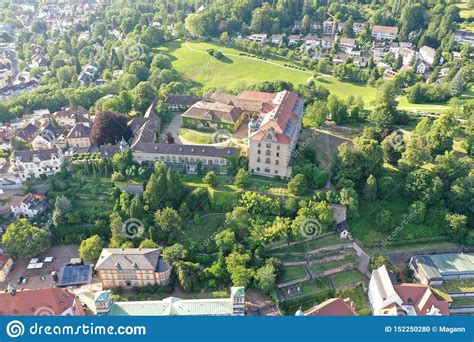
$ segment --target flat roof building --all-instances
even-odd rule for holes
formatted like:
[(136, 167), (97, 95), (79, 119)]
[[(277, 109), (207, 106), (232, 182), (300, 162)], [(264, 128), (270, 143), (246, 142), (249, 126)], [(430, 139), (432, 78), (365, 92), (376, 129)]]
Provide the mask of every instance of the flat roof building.
[(424, 255), (415, 256), (410, 259), (409, 265), (410, 269), (414, 272), (414, 276), (419, 279), (421, 283), (429, 285), (440, 285), (447, 280), (451, 280), (474, 279), (474, 253), (460, 253), (458, 254), (446, 254)]

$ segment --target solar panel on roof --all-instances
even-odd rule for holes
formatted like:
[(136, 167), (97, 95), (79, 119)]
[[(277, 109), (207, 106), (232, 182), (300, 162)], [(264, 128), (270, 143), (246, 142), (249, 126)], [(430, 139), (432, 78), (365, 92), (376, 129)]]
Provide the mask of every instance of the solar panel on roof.
[(59, 273), (58, 280), (58, 286), (64, 286), (85, 284), (89, 283), (92, 277), (92, 269), (91, 265), (74, 265), (70, 266), (66, 266), (61, 269)]

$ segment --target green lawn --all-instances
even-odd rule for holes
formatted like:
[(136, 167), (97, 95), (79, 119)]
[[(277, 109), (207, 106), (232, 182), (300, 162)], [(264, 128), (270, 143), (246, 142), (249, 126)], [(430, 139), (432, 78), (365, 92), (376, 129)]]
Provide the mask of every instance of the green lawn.
[(303, 283), (301, 286), (301, 291), (302, 291), (304, 295), (308, 295), (332, 289), (331, 288), (330, 281), (328, 278), (321, 278), (312, 281)]
[(289, 267), (285, 267), (283, 273), (278, 280), (280, 283), (304, 277), (308, 274), (307, 273), (303, 266), (287, 266)]
[(180, 137), (187, 141), (191, 143), (200, 144), (212, 144), (213, 142), (213, 136), (211, 133), (207, 133), (201, 132), (195, 130), (187, 129), (182, 128), (179, 133)]
[(346, 265), (354, 263), (357, 259), (356, 255), (352, 254), (348, 255), (343, 259), (333, 261), (325, 263), (313, 265), (309, 266), (312, 271), (317, 273), (326, 271), (340, 267)]
[(333, 275), (332, 276), (333, 281), (337, 289), (342, 288), (348, 285), (361, 281), (367, 281), (367, 279), (363, 274), (356, 270), (350, 270), (348, 271), (340, 272)]
[(474, 9), (470, 9), (468, 6), (468, 0), (460, 0), (456, 5), (461, 9), (460, 14), (461, 18), (465, 19), (472, 18), (474, 17)]
[[(230, 48), (220, 46), (213, 43), (201, 42), (190, 42), (174, 41), (167, 44), (162, 52), (168, 53), (174, 58), (172, 65), (183, 77), (185, 81), (198, 86), (233, 89), (243, 89), (253, 84), (265, 81), (283, 80), (298, 84), (305, 83), (312, 73), (293, 69), (283, 66), (285, 62), (277, 60), (269, 60), (265, 61), (260, 59), (239, 56), (240, 51)], [(212, 48), (216, 49), (224, 53), (224, 60), (219, 60), (209, 55), (206, 50)]]
[[(312, 75), (311, 71), (303, 71), (287, 67), (283, 64), (294, 64), (278, 57), (270, 58), (254, 58), (238, 55), (243, 53), (249, 54), (233, 48), (226, 47), (212, 42), (201, 42), (174, 40), (156, 50), (169, 55), (172, 59), (172, 67), (182, 75), (182, 79), (191, 86), (239, 91), (247, 88), (251, 85), (267, 81), (284, 80), (295, 84), (306, 84)], [(358, 84), (343, 82), (330, 75), (321, 75), (315, 79), (315, 83), (326, 88), (333, 94), (345, 99), (350, 96), (358, 96), (362, 97), (367, 107), (372, 107), (371, 102), (376, 98), (376, 89), (363, 84)], [(400, 104), (403, 109), (413, 109), (440, 112), (450, 107), (446, 104), (409, 104), (405, 97), (400, 97)], [(212, 48), (221, 51), (224, 55), (223, 59), (219, 60), (209, 55), (206, 50)]]

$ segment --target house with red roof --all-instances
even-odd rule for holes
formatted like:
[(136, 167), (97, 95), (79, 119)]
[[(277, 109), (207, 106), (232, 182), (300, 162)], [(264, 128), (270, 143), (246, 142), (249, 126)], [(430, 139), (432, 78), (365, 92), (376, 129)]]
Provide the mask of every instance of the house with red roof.
[(338, 298), (331, 298), (303, 312), (300, 310), (295, 314), (298, 316), (357, 316), (356, 309), (354, 304), (350, 298), (344, 298), (346, 299)]
[(78, 298), (73, 294), (65, 290), (57, 288), (42, 288), (44, 289), (28, 290), (0, 293), (0, 316), (84, 316), (85, 314)]
[(427, 316), (431, 315), (440, 316), (449, 316), (449, 302), (437, 297), (429, 286), (421, 284), (413, 284), (409, 283), (397, 284), (393, 281), (386, 267), (383, 266), (378, 269), (373, 271), (369, 284), (368, 296), (375, 316)]

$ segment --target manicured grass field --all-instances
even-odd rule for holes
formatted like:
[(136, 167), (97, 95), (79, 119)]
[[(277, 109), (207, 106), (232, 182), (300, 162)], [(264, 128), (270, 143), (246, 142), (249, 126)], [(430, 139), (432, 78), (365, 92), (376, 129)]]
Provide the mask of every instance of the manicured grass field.
[(278, 281), (281, 283), (299, 278), (304, 277), (308, 274), (307, 273), (303, 266), (288, 266), (290, 267), (285, 267), (283, 273)]
[[(265, 61), (260, 59), (239, 56), (240, 51), (211, 43), (203, 42), (191, 42), (173, 41), (166, 45), (164, 51), (170, 54), (175, 59), (172, 63), (173, 68), (183, 75), (184, 79), (192, 84), (212, 88), (243, 89), (252, 84), (259, 83), (265, 81), (283, 80), (298, 84), (305, 83), (312, 73), (293, 69), (284, 66), (285, 62), (277, 60), (269, 60)], [(224, 53), (224, 58), (219, 60), (209, 55), (206, 50), (212, 48), (217, 49)]]
[(333, 275), (332, 276), (333, 281), (337, 289), (342, 288), (348, 285), (355, 283), (359, 281), (366, 281), (367, 279), (363, 274), (356, 270), (350, 270), (348, 271), (340, 272)]
[(212, 134), (210, 133), (205, 133), (194, 130), (186, 129), (182, 128), (179, 134), (181, 138), (191, 143), (200, 144), (211, 144), (213, 143)]

